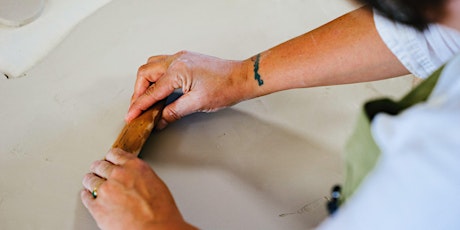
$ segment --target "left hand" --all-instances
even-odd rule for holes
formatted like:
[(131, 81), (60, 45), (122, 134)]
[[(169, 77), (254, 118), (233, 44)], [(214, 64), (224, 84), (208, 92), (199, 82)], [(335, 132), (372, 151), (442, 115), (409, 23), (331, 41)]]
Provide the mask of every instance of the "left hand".
[(152, 105), (170, 95), (176, 89), (181, 89), (183, 94), (180, 98), (165, 107), (162, 113), (162, 118), (156, 127), (158, 129), (163, 129), (166, 125), (194, 112), (212, 112), (235, 104), (241, 101), (255, 97), (256, 93), (261, 90), (253, 80), (247, 76), (249, 62), (227, 60), (187, 51), (182, 51), (173, 55), (162, 55), (150, 57), (147, 63), (139, 68), (130, 107), (126, 119), (127, 123), (131, 121)]
[[(83, 184), (85, 188), (81, 193), (82, 202), (94, 218), (101, 229), (190, 229), (194, 229), (194, 227), (185, 222), (180, 213), (169, 190), (164, 183), (155, 173), (146, 162), (142, 161), (134, 155), (119, 149), (112, 149), (107, 155), (105, 160), (95, 161), (91, 166), (91, 173), (86, 174), (83, 180)], [(93, 189), (97, 189), (97, 196), (95, 199), (92, 194)]]

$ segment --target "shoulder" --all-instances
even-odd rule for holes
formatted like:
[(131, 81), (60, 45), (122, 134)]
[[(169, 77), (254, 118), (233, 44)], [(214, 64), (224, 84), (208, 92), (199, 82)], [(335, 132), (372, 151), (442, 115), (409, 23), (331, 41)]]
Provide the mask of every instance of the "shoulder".
[(419, 77), (425, 78), (460, 51), (460, 33), (457, 31), (438, 24), (432, 24), (423, 32), (411, 27), (395, 22), (384, 17), (374, 10), (374, 20), (376, 28), (382, 39), (388, 47), (408, 70), (415, 75)]

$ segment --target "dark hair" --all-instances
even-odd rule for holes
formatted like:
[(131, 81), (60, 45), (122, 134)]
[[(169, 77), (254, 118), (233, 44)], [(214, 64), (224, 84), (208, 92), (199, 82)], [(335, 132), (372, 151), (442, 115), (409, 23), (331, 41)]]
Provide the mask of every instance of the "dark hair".
[(381, 12), (385, 16), (393, 20), (406, 24), (410, 25), (420, 30), (424, 30), (428, 25), (430, 23), (435, 22), (442, 17), (444, 7), (446, 0), (358, 0), (361, 2), (369, 5)]

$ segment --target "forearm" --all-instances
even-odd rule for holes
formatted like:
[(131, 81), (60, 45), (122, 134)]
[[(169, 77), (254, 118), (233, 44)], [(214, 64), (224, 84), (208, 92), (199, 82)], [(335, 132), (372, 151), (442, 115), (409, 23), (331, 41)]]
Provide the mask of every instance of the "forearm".
[[(369, 8), (360, 8), (314, 30), (279, 45), (244, 61), (244, 65), (247, 70), (247, 81), (252, 81), (253, 97), (259, 96), (287, 89), (342, 84), (379, 80), (407, 74), (407, 70), (390, 51), (381, 39), (375, 27), (372, 13)], [(257, 72), (255, 69), (256, 61), (258, 66)], [(256, 71), (260, 80), (256, 80)]]
[(126, 121), (130, 121), (156, 102), (165, 98), (176, 89), (182, 89), (184, 95), (163, 110), (162, 119), (159, 123), (160, 128), (189, 114), (197, 111), (209, 112), (224, 108), (245, 100), (287, 89), (342, 84), (376, 80), (407, 74), (408, 72), (386, 46), (380, 37), (375, 27), (372, 13), (369, 9), (361, 8), (345, 15), (321, 27), (277, 46), (243, 61), (231, 61), (185, 51), (170, 55), (152, 56), (147, 63), (139, 68), (138, 74), (130, 108), (126, 117)]

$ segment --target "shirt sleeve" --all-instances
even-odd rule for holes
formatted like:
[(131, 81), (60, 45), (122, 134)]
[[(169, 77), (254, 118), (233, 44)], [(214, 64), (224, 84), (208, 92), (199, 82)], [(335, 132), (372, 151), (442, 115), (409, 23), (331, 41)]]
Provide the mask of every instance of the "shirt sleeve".
[(439, 81), (427, 102), (418, 104), (399, 115), (395, 116), (380, 114), (376, 116), (372, 124), (372, 134), (381, 151), (381, 155), (374, 169), (365, 179), (353, 196), (341, 207), (336, 214), (325, 221), (318, 229), (327, 230), (407, 229), (427, 230), (432, 229), (460, 229), (460, 213), (459, 209), (460, 201), (457, 196), (460, 192), (460, 150), (460, 56), (456, 56), (444, 69)]
[(408, 70), (414, 75), (421, 78), (425, 78), (449, 60), (460, 51), (460, 32), (444, 26), (436, 24), (431, 24), (427, 29), (422, 32), (412, 27), (395, 22), (383, 16), (374, 9), (374, 20), (376, 28), (382, 39), (387, 46)]

